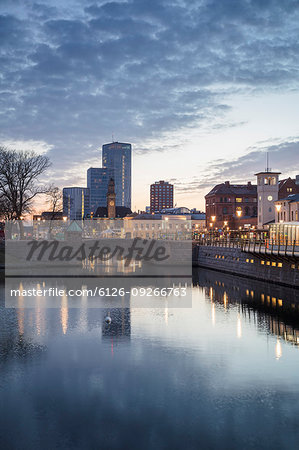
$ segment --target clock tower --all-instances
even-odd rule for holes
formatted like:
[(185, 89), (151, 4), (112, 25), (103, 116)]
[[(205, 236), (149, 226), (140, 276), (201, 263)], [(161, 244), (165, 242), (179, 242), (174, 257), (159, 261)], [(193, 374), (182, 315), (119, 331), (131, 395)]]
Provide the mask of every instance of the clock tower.
[(116, 211), (115, 200), (116, 196), (115, 191), (115, 184), (113, 179), (111, 178), (108, 185), (107, 198), (107, 214), (108, 218), (115, 218), (116, 216)]
[(279, 184), (279, 178), (280, 172), (273, 172), (269, 169), (267, 169), (263, 172), (256, 173), (257, 178), (258, 214), (258, 229), (264, 229), (270, 222), (275, 220), (275, 202), (278, 198)]

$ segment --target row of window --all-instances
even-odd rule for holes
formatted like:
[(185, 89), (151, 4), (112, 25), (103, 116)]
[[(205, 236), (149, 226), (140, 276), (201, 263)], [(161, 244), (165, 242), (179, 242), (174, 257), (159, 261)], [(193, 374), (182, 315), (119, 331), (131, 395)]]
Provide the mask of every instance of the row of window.
[(226, 197), (222, 197), (218, 198), (206, 199), (206, 204), (215, 204), (215, 202), (219, 202), (220, 200), (220, 203), (234, 202), (241, 203), (246, 202), (244, 203), (253, 202), (257, 202), (257, 198), (256, 197), (250, 198), (246, 197), (246, 198), (241, 197), (237, 197), (234, 199), (233, 199)]
[[(266, 260), (261, 260), (261, 265), (265, 265), (275, 267), (279, 267), (279, 268), (283, 267), (283, 263), (281, 262), (272, 261)], [(227, 259), (231, 258), (229, 256), (225, 257), (224, 255), (218, 255), (219, 254), (215, 255), (216, 260), (217, 259)], [(246, 258), (245, 262), (253, 264), (255, 262), (254, 259), (248, 258)], [(232, 257), (231, 259), (235, 261), (240, 261), (240, 258), (238, 257)], [(296, 267), (294, 263), (291, 267), (293, 269), (297, 268)], [(298, 268), (299, 270), (299, 265)]]

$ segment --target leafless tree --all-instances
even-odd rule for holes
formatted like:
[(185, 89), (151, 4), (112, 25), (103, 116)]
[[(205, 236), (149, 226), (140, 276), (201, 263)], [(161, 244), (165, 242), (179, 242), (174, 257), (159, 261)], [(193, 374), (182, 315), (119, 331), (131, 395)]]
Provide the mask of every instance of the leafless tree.
[(32, 151), (17, 151), (8, 149), (0, 146), (0, 201), (2, 212), (6, 219), (14, 220), (15, 219), (19, 220), (21, 238), (23, 234), (22, 216), (31, 211), (33, 200), (39, 194), (47, 192), (47, 188), (38, 182), (39, 176), (51, 165), (48, 157), (44, 155), (39, 155)]
[(50, 219), (51, 220), (55, 219), (57, 217), (57, 213), (63, 212), (62, 211), (62, 200), (63, 198), (61, 189), (51, 184), (48, 188), (46, 195), (48, 196), (47, 203), (49, 207), (49, 212), (51, 212)]
[(63, 204), (63, 198), (61, 189), (60, 189), (52, 184), (48, 188), (47, 194), (46, 194), (48, 198), (47, 203), (49, 206), (49, 212), (52, 214), (49, 214), (49, 236), (51, 239), (52, 235), (52, 221), (56, 219), (57, 219), (58, 213), (62, 212)]
[(8, 210), (11, 219), (20, 219), (26, 213), (31, 211), (33, 199), (39, 194), (47, 192), (47, 187), (39, 184), (38, 181), (39, 176), (50, 166), (49, 158), (44, 155), (39, 155), (34, 152), (10, 150), (4, 147), (0, 147), (0, 201)]

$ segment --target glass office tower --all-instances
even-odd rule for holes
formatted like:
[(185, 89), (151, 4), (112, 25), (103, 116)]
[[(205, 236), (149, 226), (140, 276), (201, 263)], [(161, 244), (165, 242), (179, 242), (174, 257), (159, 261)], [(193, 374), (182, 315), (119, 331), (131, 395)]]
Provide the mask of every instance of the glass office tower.
[(108, 177), (106, 168), (89, 168), (87, 171), (87, 186), (90, 192), (90, 213), (94, 214), (99, 206), (107, 207), (106, 203), (107, 203), (106, 199), (108, 184)]
[(63, 189), (63, 214), (71, 220), (82, 220), (90, 212), (89, 208), (90, 202), (90, 196), (88, 188), (78, 187), (68, 187)]
[(107, 173), (108, 179), (113, 178), (115, 184), (116, 202), (116, 206), (123, 206), (131, 208), (131, 144), (125, 143), (114, 142), (102, 145), (102, 166), (107, 169)]

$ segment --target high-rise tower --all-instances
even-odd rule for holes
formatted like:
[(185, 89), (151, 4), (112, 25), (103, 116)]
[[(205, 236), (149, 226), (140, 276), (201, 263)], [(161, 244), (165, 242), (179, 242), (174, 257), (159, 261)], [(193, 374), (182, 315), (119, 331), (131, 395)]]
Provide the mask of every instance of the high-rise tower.
[[(113, 142), (108, 144), (104, 144), (102, 147), (102, 167), (107, 169), (107, 174), (108, 180), (113, 179), (115, 184), (115, 190), (116, 198), (115, 200), (116, 206), (123, 206), (131, 208), (131, 144), (125, 143)], [(107, 184), (105, 193), (107, 192)]]

